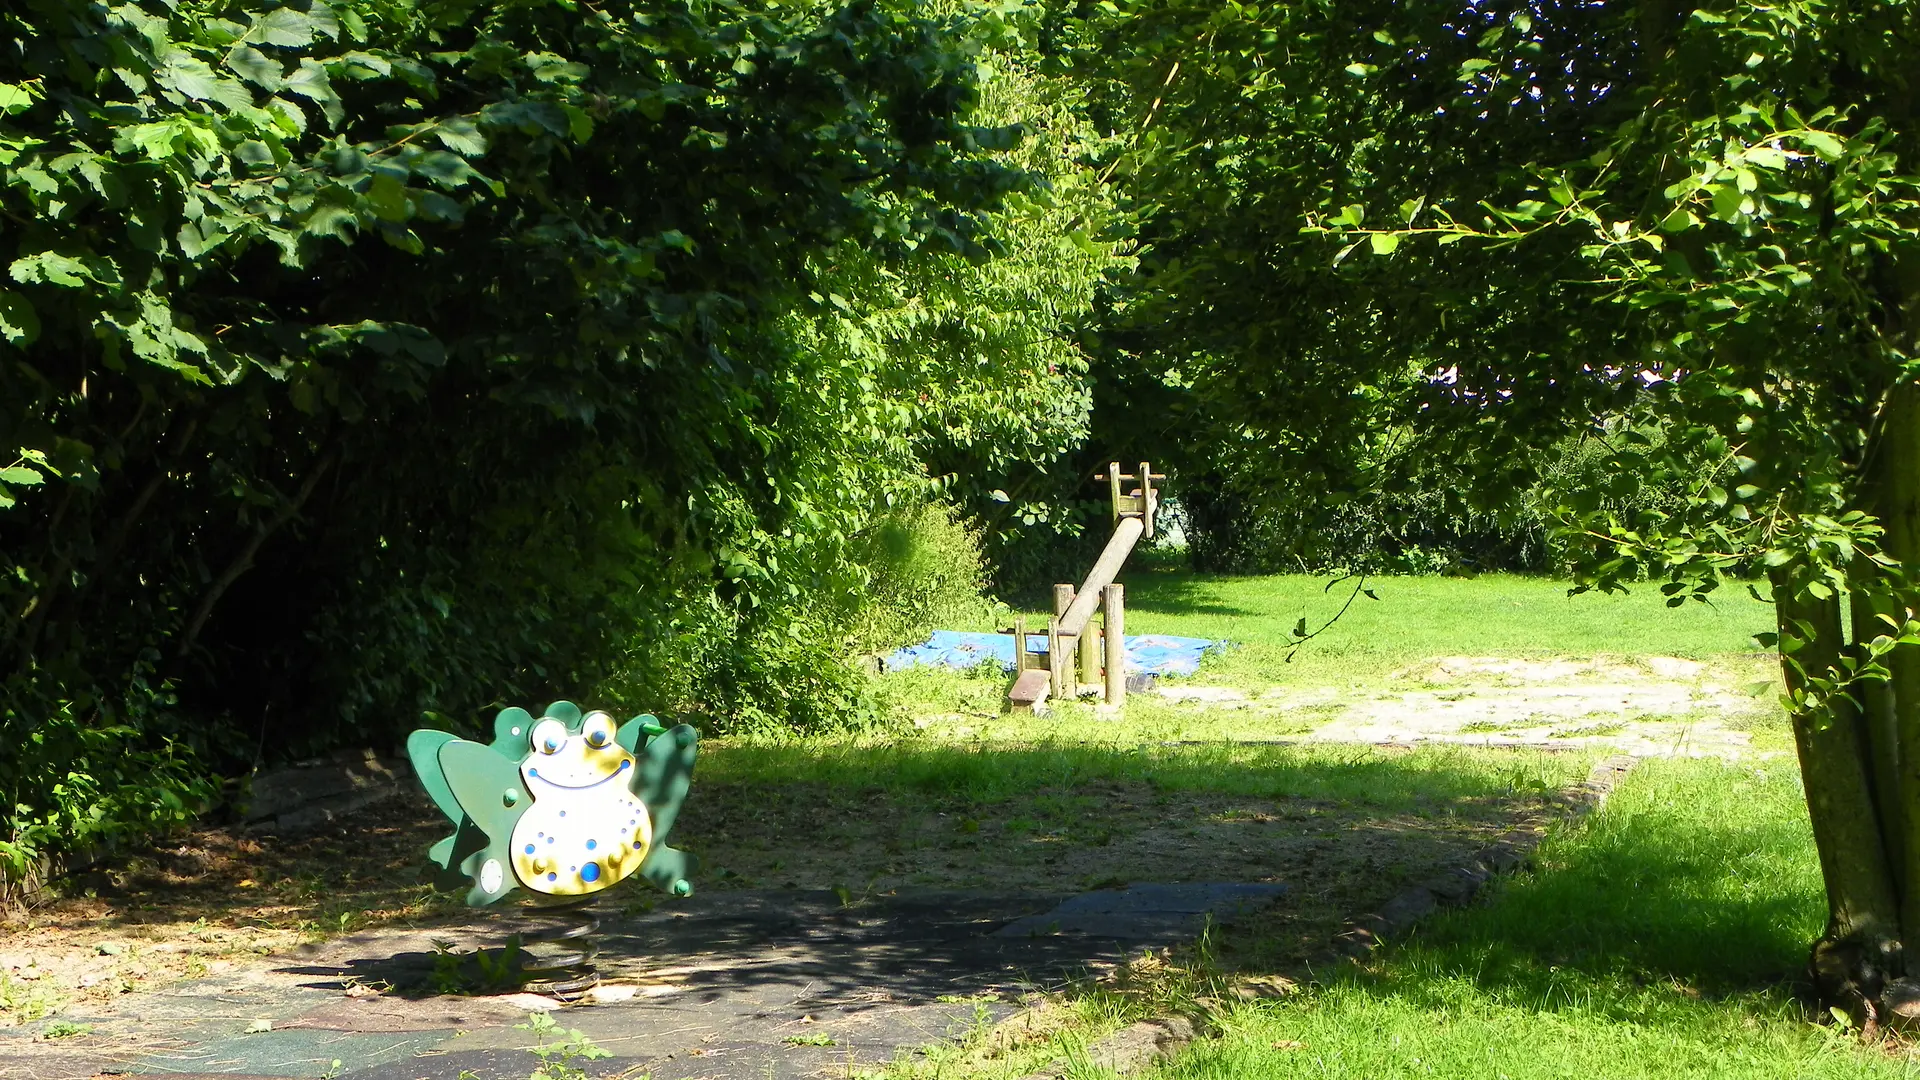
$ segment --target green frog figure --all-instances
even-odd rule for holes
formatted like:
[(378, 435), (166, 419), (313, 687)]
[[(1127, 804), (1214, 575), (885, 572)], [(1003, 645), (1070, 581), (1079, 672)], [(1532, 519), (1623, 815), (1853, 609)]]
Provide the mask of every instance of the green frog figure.
[(538, 719), (516, 706), (496, 715), (494, 742), (484, 745), (431, 729), (416, 730), (407, 741), (408, 755), (430, 799), (455, 825), (454, 833), (429, 848), (443, 888), (470, 882), (466, 903), (476, 907), (494, 903), (517, 887), (550, 902), (591, 895), (635, 874), (677, 895), (690, 895), (694, 858), (664, 844), (688, 788), (697, 747), (697, 731), (683, 724), (668, 730), (647, 714), (619, 725), (605, 712), (582, 713), (573, 703), (562, 701), (550, 704)]

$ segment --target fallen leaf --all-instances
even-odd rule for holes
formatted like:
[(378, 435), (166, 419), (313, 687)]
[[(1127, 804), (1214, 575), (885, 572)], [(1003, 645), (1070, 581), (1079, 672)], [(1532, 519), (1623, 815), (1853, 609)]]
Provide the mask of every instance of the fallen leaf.
[(1297, 1040), (1281, 1040), (1273, 1043), (1272, 1048), (1278, 1050), (1299, 1050), (1305, 1048), (1305, 1044)]

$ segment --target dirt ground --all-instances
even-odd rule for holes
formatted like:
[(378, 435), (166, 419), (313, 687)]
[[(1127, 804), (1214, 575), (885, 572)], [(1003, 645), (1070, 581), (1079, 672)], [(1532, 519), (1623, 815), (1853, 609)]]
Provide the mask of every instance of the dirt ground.
[(1272, 687), (1258, 693), (1230, 686), (1169, 683), (1154, 691), (1167, 700), (1196, 709), (1237, 710), (1266, 719), (1273, 732), (1310, 741), (1383, 745), (1444, 744), (1587, 750), (1644, 757), (1713, 757), (1727, 760), (1778, 757), (1782, 750), (1756, 747), (1751, 729), (1756, 720), (1777, 714), (1778, 664), (1767, 657), (1722, 658), (1712, 662), (1666, 657), (1529, 660), (1520, 658), (1452, 656), (1434, 658), (1390, 674), (1385, 682), (1350, 686)]
[[(1552, 812), (1549, 800), (1449, 801), (1403, 814), (1325, 802), (1162, 792), (1146, 784), (1109, 783), (1027, 793), (989, 806), (804, 785), (770, 791), (707, 783), (675, 827), (675, 844), (701, 856), (700, 889), (813, 888), (839, 891), (847, 902), (905, 887), (1077, 891), (1131, 882), (1285, 882), (1290, 896), (1262, 935), (1268, 949), (1292, 941), (1304, 955), (1337, 931), (1339, 921), (1452, 864), (1504, 832), (1538, 828)], [(79, 878), (68, 897), (9, 914), (0, 926), (0, 1024), (19, 1024), (57, 1011), (69, 1002), (104, 998), (233, 968), (330, 934), (385, 924), (429, 925), (456, 913), (459, 901), (421, 882), (424, 849), (446, 829), (424, 797), (407, 795), (370, 807), (352, 827), (290, 840), (209, 828)], [(651, 893), (629, 890), (628, 903), (652, 903)]]

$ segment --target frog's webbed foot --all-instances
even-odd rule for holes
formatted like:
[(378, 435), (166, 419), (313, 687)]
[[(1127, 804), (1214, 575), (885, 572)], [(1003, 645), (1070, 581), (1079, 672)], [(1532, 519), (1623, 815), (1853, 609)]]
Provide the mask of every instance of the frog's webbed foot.
[(461, 874), (473, 883), (466, 900), (468, 906), (479, 907), (496, 901), (518, 886), (512, 871), (504, 844), (491, 843), (467, 857), (460, 863)]
[(691, 880), (699, 865), (698, 857), (665, 845), (657, 844), (650, 850), (638, 873), (655, 886), (676, 896), (686, 896), (692, 893)]
[(432, 881), (437, 888), (449, 890), (470, 882), (470, 876), (460, 868), (474, 854), (486, 848), (490, 842), (488, 836), (470, 820), (463, 817), (455, 833), (434, 844), (428, 851), (429, 858), (437, 868)]

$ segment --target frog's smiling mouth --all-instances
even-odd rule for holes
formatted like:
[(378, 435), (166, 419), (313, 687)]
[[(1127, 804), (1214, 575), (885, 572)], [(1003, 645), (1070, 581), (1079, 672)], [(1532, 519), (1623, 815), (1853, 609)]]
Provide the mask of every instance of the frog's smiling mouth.
[(623, 777), (631, 766), (631, 762), (623, 761), (615, 772), (603, 774), (600, 778), (584, 784), (573, 784), (563, 783), (540, 773), (537, 767), (530, 767), (527, 771), (527, 780), (536, 781), (545, 786), (568, 791), (582, 791), (603, 786)]

